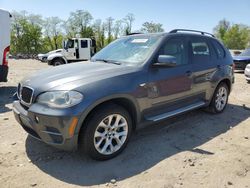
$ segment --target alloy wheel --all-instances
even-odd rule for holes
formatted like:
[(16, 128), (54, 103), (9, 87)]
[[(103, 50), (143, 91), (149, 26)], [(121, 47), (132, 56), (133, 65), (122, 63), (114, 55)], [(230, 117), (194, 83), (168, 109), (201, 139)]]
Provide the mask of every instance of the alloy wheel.
[(220, 87), (216, 95), (215, 106), (218, 111), (222, 111), (225, 107), (227, 102), (228, 95), (228, 92), (226, 88), (224, 87)]
[(111, 114), (103, 119), (98, 125), (95, 131), (94, 136), (94, 145), (96, 150), (101, 154), (106, 155), (110, 155), (114, 153), (120, 149), (124, 144), (127, 138), (128, 134), (128, 123), (126, 119), (122, 115), (118, 114)]

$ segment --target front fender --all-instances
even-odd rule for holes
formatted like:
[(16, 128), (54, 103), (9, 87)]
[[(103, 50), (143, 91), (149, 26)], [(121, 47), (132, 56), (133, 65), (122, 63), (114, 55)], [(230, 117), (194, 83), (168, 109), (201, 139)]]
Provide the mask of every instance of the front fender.
[(140, 113), (139, 106), (136, 100), (133, 96), (126, 94), (118, 94), (114, 95), (108, 96), (97, 100), (93, 103), (87, 107), (81, 115), (79, 119), (78, 127), (76, 128), (75, 133), (79, 133), (80, 130), (83, 124), (86, 119), (86, 118), (92, 110), (101, 104), (105, 102), (111, 101), (117, 99), (125, 99), (131, 102), (133, 105), (135, 109), (136, 113), (136, 123), (138, 123), (140, 121), (141, 117)]
[(54, 53), (56, 54), (52, 54), (47, 57), (47, 60), (51, 62), (55, 59), (58, 58), (60, 58), (64, 60), (66, 65), (68, 62), (66, 58), (65, 59), (65, 55), (64, 57), (63, 55), (59, 53)]

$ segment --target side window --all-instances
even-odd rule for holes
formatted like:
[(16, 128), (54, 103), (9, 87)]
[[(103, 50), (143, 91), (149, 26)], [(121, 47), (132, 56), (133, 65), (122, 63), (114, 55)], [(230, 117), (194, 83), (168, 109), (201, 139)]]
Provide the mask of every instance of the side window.
[(209, 46), (206, 40), (201, 38), (192, 38), (191, 41), (191, 48), (192, 62), (196, 64), (209, 63), (211, 59), (211, 49), (210, 51)]
[(221, 44), (218, 44), (220, 43), (214, 40), (212, 40), (212, 43), (215, 49), (216, 53), (218, 57), (218, 59), (223, 59), (225, 56), (225, 51), (223, 47), (222, 48)]
[(86, 40), (81, 40), (81, 48), (88, 48), (88, 41)]
[(159, 55), (167, 55), (174, 56), (176, 59), (177, 65), (181, 65), (189, 63), (188, 62), (186, 56), (187, 58), (187, 52), (184, 39), (182, 41), (181, 37), (180, 39), (173, 39), (167, 40), (166, 44), (164, 45), (163, 46), (161, 50)]

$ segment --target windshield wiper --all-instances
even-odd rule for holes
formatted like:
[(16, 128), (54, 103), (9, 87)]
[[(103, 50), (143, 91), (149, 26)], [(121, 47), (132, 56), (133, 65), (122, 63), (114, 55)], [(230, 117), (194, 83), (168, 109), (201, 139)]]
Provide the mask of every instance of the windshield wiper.
[(116, 61), (109, 60), (105, 59), (96, 59), (93, 61), (101, 61), (107, 63), (116, 64), (117, 65), (121, 65), (121, 63)]

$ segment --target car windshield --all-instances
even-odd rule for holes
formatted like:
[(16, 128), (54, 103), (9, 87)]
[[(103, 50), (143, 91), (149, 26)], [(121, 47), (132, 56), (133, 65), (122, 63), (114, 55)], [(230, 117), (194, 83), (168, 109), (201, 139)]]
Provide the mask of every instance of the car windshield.
[(160, 37), (161, 36), (154, 35), (156, 36), (134, 36), (126, 37), (118, 39), (110, 44), (95, 55), (91, 60), (92, 61), (116, 62), (127, 64), (137, 65), (142, 63), (149, 57), (156, 47), (159, 41)]
[(245, 50), (238, 56), (250, 56), (250, 48)]

